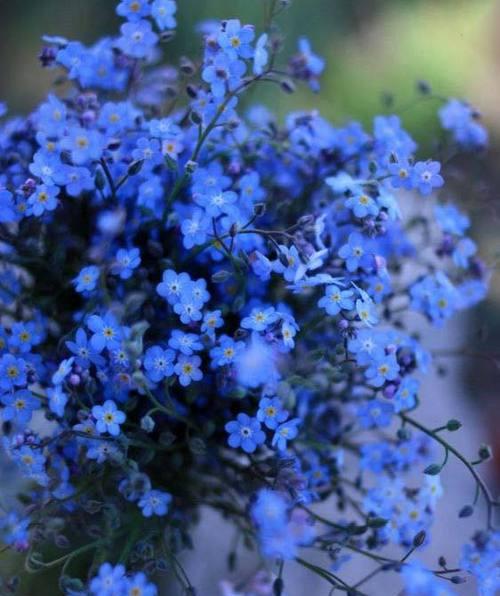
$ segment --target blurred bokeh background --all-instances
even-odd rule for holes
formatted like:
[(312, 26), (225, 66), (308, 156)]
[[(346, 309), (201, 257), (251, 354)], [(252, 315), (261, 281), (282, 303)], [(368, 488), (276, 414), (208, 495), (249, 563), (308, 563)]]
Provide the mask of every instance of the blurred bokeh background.
[[(463, 418), (467, 426), (455, 436), (461, 448), (473, 458), (480, 441), (491, 443), (497, 456), (485, 471), (495, 491), (500, 487), (500, 415), (499, 400), (500, 374), (500, 278), (497, 271), (500, 259), (500, 36), (500, 0), (294, 0), (280, 18), (280, 28), (286, 34), (285, 51), (291, 49), (297, 36), (305, 35), (312, 40), (314, 49), (328, 60), (320, 96), (300, 89), (292, 96), (266, 89), (259, 98), (281, 114), (291, 109), (316, 108), (337, 124), (355, 118), (368, 127), (374, 114), (381, 112), (398, 113), (420, 145), (422, 157), (430, 156), (438, 131), (436, 113), (440, 103), (434, 99), (421, 99), (416, 92), (416, 81), (426, 80), (437, 95), (468, 98), (480, 111), (491, 135), (491, 149), (480, 159), (456, 158), (447, 164), (446, 198), (460, 202), (473, 217), (473, 236), (492, 271), (492, 285), (488, 300), (473, 312), (456, 319), (450, 327), (429, 337), (430, 346), (454, 351), (465, 347), (467, 356), (450, 353), (437, 361), (441, 368), (427, 380), (423, 416), (436, 425), (451, 417)], [(0, 0), (0, 100), (6, 101), (11, 113), (26, 113), (44, 97), (54, 77), (53, 72), (41, 70), (37, 57), (42, 34), (56, 34), (90, 43), (102, 35), (115, 33), (120, 23), (114, 14), (115, 0)], [(179, 0), (177, 43), (164, 46), (166, 60), (174, 62), (182, 55), (197, 56), (199, 48), (193, 46), (193, 29), (198, 22), (207, 18), (237, 17), (258, 26), (263, 20), (265, 0)], [(445, 521), (438, 525), (438, 549), (445, 551), (467, 537), (471, 526), (464, 525), (452, 538), (445, 526), (456, 522), (455, 508), (449, 517), (446, 505), (443, 512)], [(203, 530), (202, 555), (215, 545), (224, 550), (224, 534), (214, 537), (210, 518)], [(209, 579), (193, 557), (187, 565), (209, 588), (201, 594), (216, 595), (214, 568)], [(462, 485), (454, 480), (458, 470), (453, 469), (443, 477), (452, 492), (473, 491), (466, 479)], [(473, 589), (465, 587), (462, 594), (475, 593)], [(303, 586), (291, 596), (306, 593)], [(222, 555), (220, 570), (222, 576), (224, 559)]]

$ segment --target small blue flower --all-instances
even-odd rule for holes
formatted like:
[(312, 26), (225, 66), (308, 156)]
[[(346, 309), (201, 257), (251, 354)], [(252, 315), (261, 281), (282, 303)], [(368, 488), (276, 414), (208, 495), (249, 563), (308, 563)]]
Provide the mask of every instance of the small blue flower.
[(152, 27), (150, 22), (145, 20), (140, 20), (132, 22), (127, 22), (122, 25), (120, 29), (121, 35), (116, 44), (119, 49), (125, 54), (134, 58), (147, 58), (158, 41), (158, 35), (152, 31)]
[(106, 562), (101, 565), (97, 576), (92, 579), (90, 583), (90, 592), (95, 596), (116, 596), (116, 595), (124, 592), (126, 586), (125, 569), (123, 565), (119, 564), (114, 567), (109, 563)]
[(64, 360), (60, 363), (58, 368), (52, 376), (52, 382), (54, 385), (58, 385), (62, 384), (65, 379), (71, 372), (74, 360), (74, 356)]
[(253, 50), (251, 43), (254, 37), (254, 32), (253, 27), (248, 25), (242, 26), (239, 20), (235, 19), (230, 19), (224, 23), (222, 31), (218, 34), (217, 39), (219, 45), (230, 58), (235, 59), (239, 56), (245, 59), (250, 59), (253, 55)]
[(157, 291), (159, 295), (165, 298), (172, 306), (180, 300), (185, 288), (191, 280), (187, 273), (182, 273), (178, 274), (172, 270), (163, 271), (162, 282), (157, 285)]
[(56, 175), (55, 180), (56, 184), (65, 186), (65, 190), (68, 195), (74, 197), (79, 197), (82, 193), (90, 191), (94, 189), (94, 179), (89, 169), (85, 167), (72, 166), (64, 165)]
[(431, 161), (425, 162), (418, 162), (414, 165), (412, 175), (412, 182), (414, 187), (423, 195), (429, 195), (435, 188), (439, 188), (444, 185), (444, 180), (440, 174), (441, 165), (439, 162)]
[(80, 166), (85, 164), (90, 161), (97, 160), (101, 157), (104, 146), (104, 139), (98, 131), (75, 127), (70, 127), (66, 136), (61, 141), (61, 147), (70, 152), (71, 157), (73, 164)]
[(416, 404), (416, 400), (419, 388), (419, 381), (410, 377), (405, 377), (399, 386), (393, 398), (394, 408), (395, 412), (413, 409)]
[(149, 0), (121, 0), (121, 2), (117, 5), (116, 9), (116, 13), (120, 16), (125, 18), (130, 21), (137, 21), (145, 17), (149, 16), (150, 10)]
[(36, 188), (32, 195), (28, 199), (28, 208), (27, 213), (31, 215), (39, 216), (48, 211), (52, 211), (57, 207), (58, 201), (57, 196), (59, 193), (59, 188), (56, 186), (49, 186), (42, 184)]
[(341, 290), (337, 285), (330, 285), (326, 287), (325, 296), (318, 301), (318, 306), (324, 308), (328, 314), (333, 316), (337, 314), (342, 310), (350, 310), (354, 309), (353, 290)]
[(183, 236), (183, 244), (186, 249), (190, 249), (194, 246), (202, 245), (207, 239), (210, 228), (210, 224), (205, 212), (199, 209), (195, 209), (192, 213), (190, 218), (184, 219), (181, 224), (181, 229)]
[(254, 521), (262, 531), (278, 531), (284, 529), (288, 521), (288, 514), (289, 504), (283, 495), (277, 491), (264, 488), (259, 491), (256, 500), (251, 508), (251, 514)]
[(210, 337), (215, 337), (215, 330), (223, 326), (224, 322), (222, 318), (220, 309), (215, 311), (209, 311), (204, 314), (203, 318), (203, 322), (201, 326), (201, 331), (205, 333)]
[(296, 418), (279, 425), (274, 434), (272, 441), (272, 446), (277, 448), (280, 451), (285, 451), (287, 447), (287, 442), (294, 439), (298, 434), (298, 426), (300, 423), (300, 419)]
[(480, 122), (478, 118), (478, 113), (472, 106), (460, 100), (452, 98), (439, 110), (439, 117), (443, 128), (452, 132), (454, 140), (462, 146), (469, 149), (480, 148), (485, 147), (488, 143), (488, 132)]
[(246, 69), (245, 63), (237, 59), (233, 59), (226, 54), (221, 52), (216, 55), (214, 59), (206, 65), (202, 72), (202, 77), (204, 81), (210, 84), (211, 91), (215, 98), (219, 99), (225, 97), (226, 91), (235, 89), (240, 83)]
[(374, 199), (364, 192), (362, 193), (356, 194), (347, 199), (345, 203), (346, 207), (352, 210), (353, 214), (358, 218), (363, 218), (369, 216), (376, 216), (379, 211), (377, 204)]
[(256, 417), (261, 422), (269, 429), (274, 430), (283, 422), (288, 418), (289, 414), (287, 410), (284, 410), (280, 399), (275, 397), (276, 398), (262, 398), (259, 403), (259, 406)]
[(177, 375), (182, 386), (186, 386), (190, 385), (192, 381), (198, 381), (202, 379), (203, 375), (199, 368), (201, 362), (201, 358), (197, 356), (186, 356), (182, 355), (179, 358), (175, 366), (175, 372)]
[(469, 238), (461, 238), (458, 242), (453, 252), (452, 257), (454, 262), (456, 266), (465, 269), (467, 269), (470, 260), (477, 251), (477, 247), (475, 243)]
[(125, 590), (125, 596), (157, 596), (158, 591), (155, 585), (147, 580), (146, 574), (139, 572), (134, 574), (131, 578), (127, 578), (127, 582)]
[(21, 390), (14, 393), (7, 393), (3, 395), (0, 395), (0, 402), (5, 406), (2, 412), (2, 419), (5, 421), (13, 421), (22, 426), (26, 425), (32, 418), (33, 411), (39, 409), (41, 405), (40, 401), (32, 395), (30, 391), (26, 390)]
[(253, 453), (259, 445), (263, 444), (265, 440), (265, 435), (261, 428), (260, 422), (255, 418), (251, 418), (243, 413), (239, 413), (236, 420), (228, 422), (225, 426), (225, 430), (229, 433), (228, 444), (233, 448), (241, 447), (246, 453)]
[(118, 249), (115, 259), (115, 262), (112, 267), (112, 272), (119, 275), (121, 279), (129, 279), (132, 275), (134, 270), (140, 265), (141, 261), (140, 252), (138, 248), (133, 248), (129, 249)]
[(8, 343), (11, 348), (16, 348), (19, 352), (24, 353), (30, 352), (33, 346), (38, 345), (41, 341), (41, 337), (34, 322), (17, 322), (12, 325), (10, 337)]
[(376, 360), (365, 372), (366, 377), (374, 387), (380, 387), (387, 381), (391, 381), (397, 378), (400, 368), (396, 358), (394, 354), (390, 354), (380, 359)]
[(84, 329), (80, 328), (76, 331), (75, 342), (67, 341), (66, 345), (71, 352), (75, 355), (75, 363), (86, 369), (91, 362), (99, 366), (103, 365), (105, 361), (103, 357), (99, 355), (97, 351), (91, 347)]
[(60, 385), (58, 385), (53, 388), (47, 389), (47, 395), (49, 399), (49, 409), (55, 414), (60, 417), (64, 416), (65, 407), (68, 401), (68, 395), (65, 393)]
[(203, 349), (203, 344), (199, 340), (199, 336), (191, 333), (185, 333), (179, 330), (173, 330), (172, 335), (168, 343), (170, 347), (181, 352), (183, 354), (188, 356), (192, 355), (194, 351), (198, 351)]
[(103, 405), (97, 405), (92, 408), (92, 415), (96, 421), (96, 429), (101, 433), (107, 432), (113, 436), (118, 436), (120, 433), (120, 426), (126, 419), (125, 413), (117, 409), (116, 403), (111, 400), (106, 400)]
[(341, 247), (338, 253), (340, 257), (346, 261), (346, 267), (348, 271), (353, 272), (366, 263), (367, 252), (366, 245), (366, 241), (361, 234), (354, 232), (349, 235), (348, 242)]
[(325, 62), (321, 57), (313, 53), (309, 40), (305, 38), (300, 38), (298, 44), (298, 54), (293, 57), (290, 62), (290, 67), (293, 74), (296, 78), (308, 82), (311, 89), (315, 92), (319, 91), (319, 77), (324, 70)]
[(40, 150), (33, 157), (33, 161), (29, 167), (31, 173), (35, 176), (41, 179), (42, 183), (49, 186), (53, 186), (57, 181), (58, 174), (64, 166), (61, 162), (59, 156)]
[(268, 35), (264, 32), (257, 40), (255, 48), (254, 56), (254, 60), (253, 71), (255, 75), (261, 75), (264, 71), (269, 59), (269, 54), (267, 49)]
[(118, 348), (121, 340), (123, 336), (122, 331), (113, 314), (108, 313), (103, 317), (93, 315), (89, 317), (86, 323), (88, 327), (93, 333), (90, 340), (90, 344), (95, 351), (99, 353), (105, 348), (112, 350)]
[(245, 329), (250, 329), (256, 331), (263, 331), (268, 327), (279, 319), (279, 315), (273, 307), (262, 308), (254, 307), (251, 312), (250, 315), (242, 319), (241, 323), (241, 327)]
[(390, 181), (394, 188), (403, 188), (409, 191), (413, 186), (413, 165), (405, 157), (395, 162), (389, 164), (388, 169), (391, 176)]
[(100, 275), (100, 271), (98, 267), (92, 265), (83, 268), (79, 273), (77, 277), (72, 281), (75, 286), (75, 290), (80, 293), (92, 292), (95, 288)]
[(13, 197), (12, 193), (4, 189), (0, 188), (0, 223), (6, 223), (13, 222), (17, 220), (16, 208)]
[(139, 500), (138, 504), (142, 511), (143, 517), (150, 517), (153, 515), (162, 516), (167, 514), (169, 505), (172, 501), (172, 497), (169, 493), (159, 490), (151, 489)]
[(444, 232), (458, 236), (462, 236), (469, 227), (470, 225), (470, 221), (467, 215), (463, 214), (455, 205), (449, 203), (442, 205), (436, 205), (434, 209), (435, 216), (438, 224)]
[(357, 416), (360, 424), (364, 429), (373, 428), (385, 427), (390, 425), (394, 411), (394, 407), (390, 404), (377, 399), (373, 399), (358, 407), (357, 412)]
[(378, 316), (376, 310), (376, 306), (370, 298), (366, 295), (363, 299), (356, 300), (355, 306), (357, 314), (362, 323), (368, 326), (372, 326), (378, 323)]
[(214, 217), (218, 217), (218, 216), (229, 212), (238, 199), (238, 195), (232, 191), (221, 191), (210, 192), (209, 194), (198, 194), (194, 197), (197, 204), (201, 206), (205, 209), (207, 216)]
[(245, 346), (244, 342), (238, 342), (226, 335), (222, 335), (219, 339), (219, 345), (210, 350), (210, 356), (214, 367), (218, 367), (230, 365), (234, 363), (239, 354), (241, 354)]
[(19, 387), (25, 385), (27, 381), (27, 368), (25, 360), (21, 358), (17, 358), (10, 354), (4, 354), (0, 359), (0, 389), (7, 391), (14, 389), (16, 386)]
[(144, 360), (144, 367), (146, 372), (146, 376), (153, 382), (158, 382), (174, 374), (174, 367), (175, 351), (168, 349), (165, 350), (159, 346), (154, 346), (146, 349)]
[(153, 0), (151, 7), (151, 14), (160, 30), (173, 29), (176, 27), (176, 22), (174, 15), (177, 9), (176, 2), (173, 0)]
[(174, 305), (174, 311), (179, 317), (182, 323), (187, 324), (199, 321), (202, 319), (202, 311), (201, 313), (202, 304), (195, 299), (192, 295), (186, 294), (181, 296), (181, 300)]

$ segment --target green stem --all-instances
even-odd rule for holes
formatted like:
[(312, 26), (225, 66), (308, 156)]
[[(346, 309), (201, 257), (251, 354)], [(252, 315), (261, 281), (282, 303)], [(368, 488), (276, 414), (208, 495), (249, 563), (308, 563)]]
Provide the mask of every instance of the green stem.
[(498, 505), (494, 500), (487, 486), (471, 464), (460, 452), (434, 431), (426, 427), (416, 420), (401, 412), (399, 415), (404, 422), (411, 425), (432, 438), (446, 449), (446, 459), (450, 451), (457, 459), (463, 463), (475, 480), (484, 497), (487, 507), (487, 526), (489, 530), (494, 529), (493, 520), (493, 508)]

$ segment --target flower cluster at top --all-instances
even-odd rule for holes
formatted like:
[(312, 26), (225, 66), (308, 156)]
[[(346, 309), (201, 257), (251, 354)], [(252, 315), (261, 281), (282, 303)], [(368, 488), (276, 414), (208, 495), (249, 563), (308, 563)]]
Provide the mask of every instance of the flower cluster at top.
[[(316, 112), (294, 111), (281, 122), (262, 104), (237, 111), (244, 92), (265, 80), (279, 95), (304, 82), (315, 92), (325, 65), (305, 38), (284, 66), (276, 67), (281, 49), (274, 19), (287, 3), (271, 2), (269, 22), (262, 31), (234, 19), (201, 25), (205, 54), (170, 66), (163, 65), (177, 20), (173, 0), (121, 0), (116, 11), (123, 20), (118, 36), (101, 39), (93, 46), (46, 36), (40, 62), (68, 84), (48, 96), (27, 118), (4, 118), (0, 130), (0, 395), (3, 450), (25, 480), (23, 498), (0, 512), (0, 538), (8, 547), (26, 552), (26, 567), (33, 572), (63, 564), (59, 587), (63, 594), (153, 595), (158, 593), (146, 574), (174, 573), (187, 595), (197, 593), (176, 557), (188, 544), (200, 505), (215, 508), (234, 524), (246, 544), (257, 544), (266, 560), (279, 562), (274, 594), (283, 593), (283, 562), (293, 559), (351, 594), (363, 594), (366, 578), (351, 588), (337, 575), (348, 558), (366, 556), (401, 577), (409, 594), (446, 594), (465, 577), (445, 566), (430, 571), (409, 554), (426, 546), (442, 490), (439, 475), (453, 449), (443, 436), (461, 426), (453, 419), (439, 429), (427, 429), (411, 413), (418, 407), (420, 380), (432, 364), (432, 355), (412, 331), (410, 311), (439, 326), (486, 295), (488, 274), (468, 233), (469, 219), (450, 200), (439, 160), (416, 156), (418, 147), (395, 114), (376, 116), (369, 131), (356, 122), (335, 127)], [(493, 594), (499, 585), (493, 499), (477, 474), (476, 499), (459, 513), (467, 517), (481, 496), (487, 504), (487, 526), (464, 549), (462, 568), (476, 576), (483, 594)], [(453, 98), (438, 109), (442, 126), (456, 150), (479, 151), (488, 141), (476, 110)], [(301, 558), (309, 546), (325, 552), (325, 570)], [(337, 506), (330, 521), (316, 514), (313, 504), (328, 499)], [(393, 544), (407, 555), (392, 562), (379, 551)], [(53, 543), (65, 552), (52, 561)], [(78, 560), (85, 561), (85, 573), (77, 575)], [(490, 456), (483, 447), (478, 461)]]

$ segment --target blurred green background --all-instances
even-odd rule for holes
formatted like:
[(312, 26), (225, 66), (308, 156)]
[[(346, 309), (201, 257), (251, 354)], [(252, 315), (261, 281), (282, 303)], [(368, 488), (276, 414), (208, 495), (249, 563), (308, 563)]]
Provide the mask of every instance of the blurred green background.
[[(497, 461), (490, 469), (500, 487), (500, 412), (497, 404), (500, 375), (500, 282), (497, 270), (500, 259), (500, 167), (500, 78), (498, 74), (500, 63), (500, 0), (294, 0), (279, 20), (280, 29), (286, 35), (285, 52), (292, 50), (297, 37), (304, 35), (312, 40), (313, 48), (328, 61), (319, 96), (300, 88), (294, 95), (286, 95), (273, 88), (253, 95), (252, 100), (261, 99), (282, 115), (290, 109), (317, 108), (328, 118), (337, 123), (356, 118), (368, 127), (374, 114), (387, 110), (381, 98), (387, 93), (395, 98), (390, 111), (400, 114), (406, 127), (420, 143), (424, 158), (432, 153), (432, 139), (437, 135), (436, 100), (418, 100), (415, 89), (418, 79), (428, 81), (437, 95), (468, 98), (481, 112), (491, 135), (491, 151), (482, 159), (464, 158), (447, 165), (446, 199), (461, 201), (473, 217), (475, 239), (493, 274), (490, 298), (463, 322), (470, 349), (478, 353), (494, 353), (496, 357), (463, 359), (462, 373), (470, 398), (481, 414), (481, 435), (495, 447)], [(114, 12), (116, 0), (0, 0), (0, 99), (7, 102), (11, 114), (28, 112), (45, 96), (54, 77), (54, 72), (41, 69), (37, 58), (43, 34), (60, 35), (92, 44), (99, 36), (116, 34), (120, 23)], [(239, 18), (258, 27), (263, 23), (265, 0), (179, 0), (177, 41), (164, 46), (166, 60), (175, 63), (181, 55), (199, 56), (202, 41), (192, 33), (197, 22), (208, 18)], [(477, 331), (486, 330), (480, 344)]]
[[(289, 48), (300, 34), (312, 38), (315, 48), (328, 59), (322, 94), (318, 98), (302, 92), (290, 98), (279, 97), (281, 110), (301, 105), (318, 107), (334, 120), (341, 120), (348, 116), (368, 122), (375, 111), (379, 110), (381, 93), (392, 92), (402, 104), (413, 95), (415, 81), (422, 78), (430, 82), (440, 94), (471, 95), (487, 115), (500, 109), (493, 96), (492, 77), (498, 56), (495, 26), (500, 16), (500, 6), (496, 0), (294, 0), (279, 20)], [(115, 34), (120, 22), (114, 14), (115, 0), (0, 0), (0, 72), (2, 95), (16, 110), (28, 110), (44, 96), (50, 84), (52, 74), (39, 68), (37, 57), (41, 34), (56, 34), (90, 43), (102, 34)], [(197, 22), (204, 19), (237, 17), (258, 26), (263, 20), (265, 0), (191, 0), (184, 5), (180, 2), (178, 18), (179, 24), (176, 42), (166, 46), (166, 58), (175, 59), (181, 53), (188, 54), (194, 52), (192, 32)], [(430, 114), (429, 107), (407, 111), (405, 118), (410, 128), (414, 127)]]

